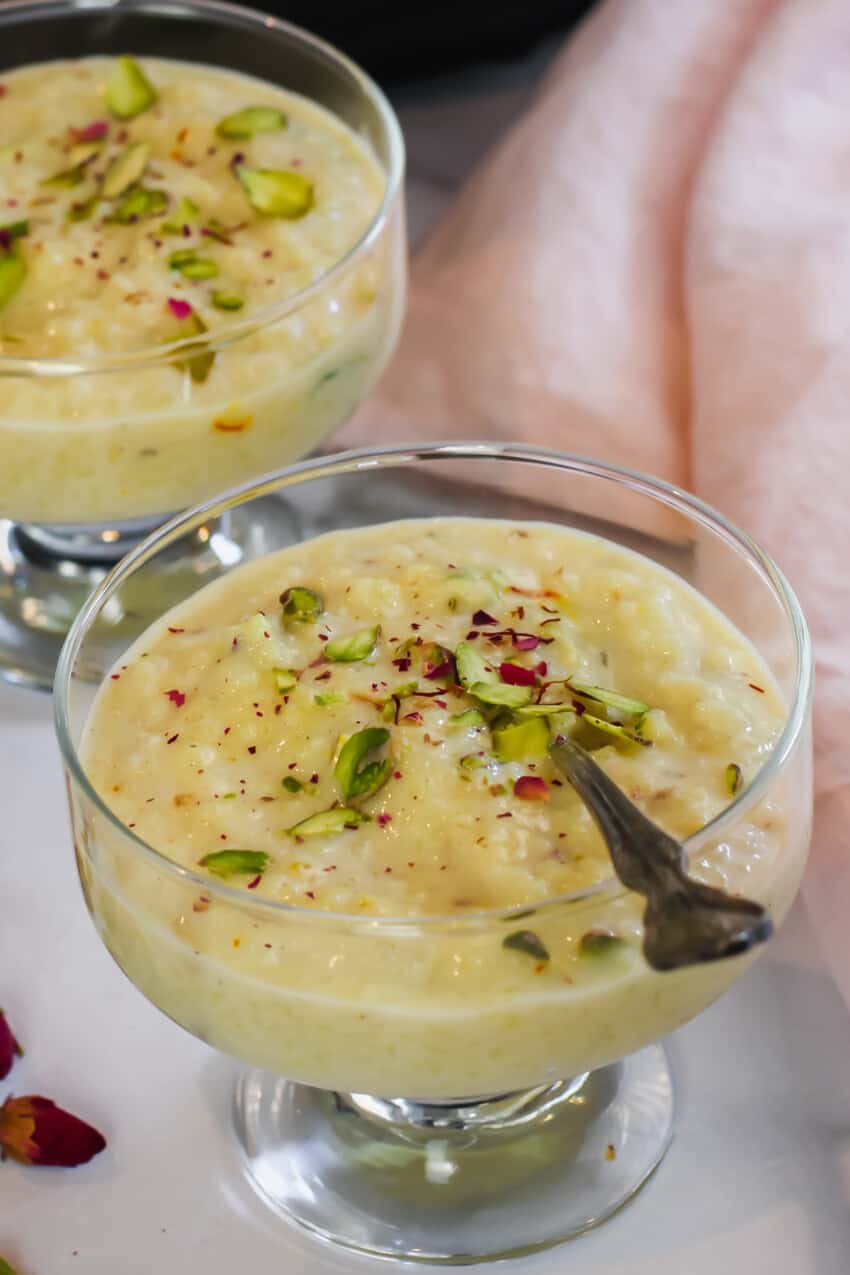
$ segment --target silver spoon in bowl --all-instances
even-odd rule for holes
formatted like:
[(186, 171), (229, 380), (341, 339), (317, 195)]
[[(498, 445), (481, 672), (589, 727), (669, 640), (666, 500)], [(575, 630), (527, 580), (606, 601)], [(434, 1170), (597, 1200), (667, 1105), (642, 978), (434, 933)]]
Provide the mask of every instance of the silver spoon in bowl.
[(768, 939), (774, 930), (771, 918), (762, 905), (695, 881), (686, 874), (683, 847), (639, 810), (583, 747), (567, 737), (557, 736), (549, 746), (553, 761), (575, 789), (602, 832), (618, 879), (629, 889), (645, 897), (643, 953), (650, 967), (664, 971), (737, 955)]

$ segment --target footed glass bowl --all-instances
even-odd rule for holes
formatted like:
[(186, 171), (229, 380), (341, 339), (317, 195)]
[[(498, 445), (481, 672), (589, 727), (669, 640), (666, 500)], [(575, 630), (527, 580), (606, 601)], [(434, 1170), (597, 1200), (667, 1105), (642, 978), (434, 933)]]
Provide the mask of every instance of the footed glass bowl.
[[(262, 308), (226, 316), (204, 340), (205, 356), (214, 360), (204, 380), (195, 379), (184, 356), (192, 340), (135, 349), (109, 350), (109, 323), (100, 325), (104, 348), (91, 355), (92, 337), (79, 357), (21, 357), (14, 331), (14, 306), (0, 312), (0, 677), (49, 688), (62, 641), (82, 599), (129, 547), (168, 517), (229, 487), (305, 456), (352, 414), (383, 370), (395, 346), (403, 313), (406, 278), (402, 138), (394, 114), (379, 88), (347, 58), (310, 34), (259, 12), (210, 0), (91, 0), (79, 3), (13, 2), (0, 5), (0, 73), (53, 59), (130, 53), (199, 63), (253, 76), (313, 100), (337, 116), (365, 140), (387, 176), (383, 201), (361, 237), (340, 260), (299, 291)], [(181, 550), (191, 572), (206, 570), (205, 559), (240, 557), (244, 539), (283, 516), (275, 501), (253, 508), (250, 530), (236, 516)], [(26, 215), (35, 234), (38, 207), (5, 209), (0, 224)], [(0, 118), (15, 107), (11, 92), (0, 103)], [(0, 194), (4, 165), (15, 158), (0, 155)]]
[[(80, 740), (97, 687), (143, 629), (163, 558), (224, 517), (281, 493), (297, 514), (301, 530), (282, 527), (275, 545), (247, 546), (242, 560), (310, 534), (408, 517), (456, 514), (524, 519), (587, 529), (638, 550), (688, 579), (740, 629), (766, 661), (788, 705), (782, 734), (757, 775), (685, 844), (693, 871), (707, 873), (733, 856), (763, 855), (756, 893), (780, 923), (796, 894), (807, 854), (811, 805), (810, 699), (812, 670), (808, 633), (797, 602), (774, 564), (751, 540), (695, 499), (654, 480), (596, 462), (518, 447), (449, 443), (425, 448), (352, 453), (290, 469), (216, 500), (159, 530), (125, 558), (81, 609), (60, 659), (55, 691), (57, 729), (66, 767), (79, 874), (89, 908), (107, 949), (146, 997), (191, 1033), (247, 1064), (236, 1093), (236, 1130), (250, 1181), (273, 1209), (330, 1240), (367, 1253), (453, 1263), (493, 1259), (555, 1243), (604, 1221), (634, 1195), (661, 1160), (674, 1128), (674, 1083), (661, 1039), (707, 1007), (747, 969), (755, 954), (668, 973), (650, 971), (635, 944), (615, 955), (586, 960), (588, 932), (633, 930), (639, 903), (613, 877), (569, 896), (519, 908), (446, 917), (392, 918), (330, 914), (261, 899), (177, 865), (136, 836), (96, 796), (80, 759)], [(552, 956), (543, 980), (502, 945), (505, 936), (530, 924)], [(169, 604), (191, 596), (206, 580), (185, 577)], [(756, 820), (771, 844), (752, 839)]]

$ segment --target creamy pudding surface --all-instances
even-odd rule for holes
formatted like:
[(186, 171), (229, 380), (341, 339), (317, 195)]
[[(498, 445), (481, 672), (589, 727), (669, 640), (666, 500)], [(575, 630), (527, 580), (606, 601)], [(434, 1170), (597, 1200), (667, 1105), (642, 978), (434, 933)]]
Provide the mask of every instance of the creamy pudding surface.
[(251, 320), (318, 281), (353, 249), (377, 216), (387, 177), (366, 141), (320, 105), (266, 82), (210, 65), (124, 56), (24, 66), (0, 76), (0, 356), (52, 360), (54, 369), (105, 356), (134, 356), (183, 339), (196, 342), (161, 364), (96, 375), (5, 379), (0, 415), (0, 513), (59, 523), (167, 512), (302, 453), (351, 409), (385, 357), (398, 318), (383, 291), (389, 264), (382, 252), (371, 252), (306, 307), (232, 345), (210, 346), (235, 321)]
[[(340, 1083), (332, 1020), (345, 1044), (358, 1083), (380, 1092), (483, 1093), (607, 1059), (686, 1020), (733, 979), (740, 961), (658, 976), (647, 969), (639, 952), (641, 906), (633, 896), (546, 909), (546, 902), (610, 878), (608, 855), (586, 810), (546, 755), (550, 732), (573, 732), (648, 815), (681, 839), (703, 828), (757, 774), (779, 737), (787, 711), (766, 667), (748, 642), (689, 585), (647, 559), (603, 539), (544, 524), (439, 518), (330, 533), (237, 569), (165, 616), (121, 660), (99, 692), (84, 738), (83, 761), (94, 787), (127, 827), (167, 857), (203, 878), (174, 890), (128, 851), (106, 857), (86, 888), (108, 945), (155, 1002), (223, 1048), (317, 1083)], [(781, 917), (795, 891), (806, 848), (787, 833), (783, 803), (766, 798), (694, 869), (704, 880), (762, 899)], [(202, 880), (239, 890), (247, 906), (273, 900), (314, 914), (316, 924), (240, 910)], [(417, 941), (370, 939), (361, 922), (384, 917), (422, 919)], [(432, 920), (512, 907), (521, 911), (456, 936)], [(193, 968), (215, 985), (214, 1003), (205, 1005)]]

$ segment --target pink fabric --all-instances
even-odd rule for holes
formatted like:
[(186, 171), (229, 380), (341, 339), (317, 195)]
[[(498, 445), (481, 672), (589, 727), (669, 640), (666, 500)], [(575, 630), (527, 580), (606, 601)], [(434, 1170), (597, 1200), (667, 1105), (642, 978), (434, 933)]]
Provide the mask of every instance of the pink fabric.
[(800, 594), (815, 636), (819, 679), (816, 712), (816, 832), (806, 891), (843, 991), (850, 1002), (850, 741), (850, 201), (850, 3), (841, 0), (607, 0), (570, 41), (528, 112), (480, 166), (414, 263), (410, 309), (401, 349), (377, 393), (338, 440), (343, 444), (453, 436), (519, 438), (634, 465), (692, 488), (749, 530), (775, 554)]

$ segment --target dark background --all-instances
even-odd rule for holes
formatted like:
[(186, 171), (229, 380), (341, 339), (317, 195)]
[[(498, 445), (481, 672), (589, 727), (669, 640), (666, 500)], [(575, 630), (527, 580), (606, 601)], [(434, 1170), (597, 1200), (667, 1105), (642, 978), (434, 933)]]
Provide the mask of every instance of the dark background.
[(488, 3), (477, 0), (361, 0), (256, 0), (256, 6), (315, 32), (338, 46), (383, 83), (438, 72), (469, 62), (517, 57), (546, 35), (567, 31), (592, 7), (596, 0), (534, 0)]

